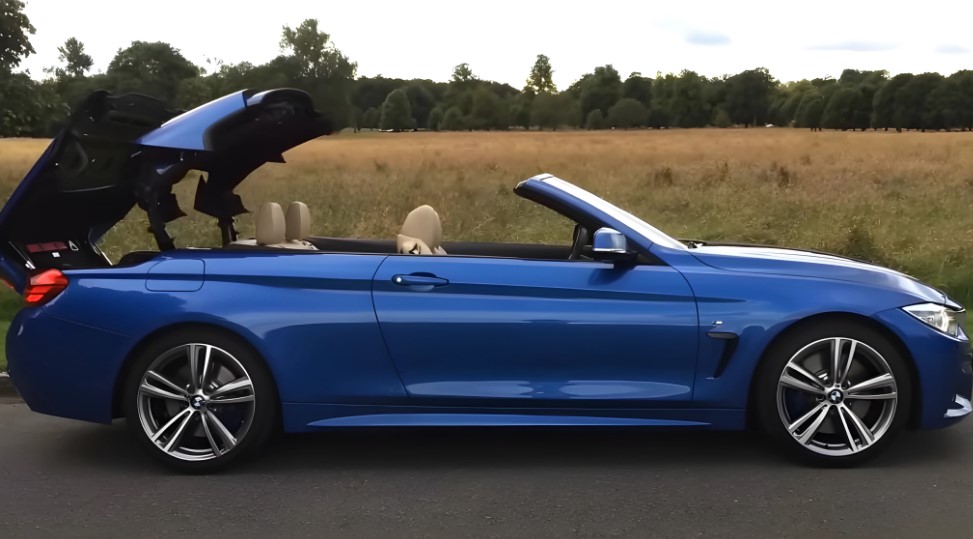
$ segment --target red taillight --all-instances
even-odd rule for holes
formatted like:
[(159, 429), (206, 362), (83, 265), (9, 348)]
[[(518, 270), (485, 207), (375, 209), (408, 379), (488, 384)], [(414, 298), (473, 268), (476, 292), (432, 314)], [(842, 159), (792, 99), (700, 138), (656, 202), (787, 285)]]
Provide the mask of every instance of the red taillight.
[(62, 292), (67, 286), (69, 282), (66, 276), (60, 271), (56, 269), (48, 269), (32, 276), (24, 291), (24, 296), (27, 304), (32, 305), (39, 305), (48, 302)]

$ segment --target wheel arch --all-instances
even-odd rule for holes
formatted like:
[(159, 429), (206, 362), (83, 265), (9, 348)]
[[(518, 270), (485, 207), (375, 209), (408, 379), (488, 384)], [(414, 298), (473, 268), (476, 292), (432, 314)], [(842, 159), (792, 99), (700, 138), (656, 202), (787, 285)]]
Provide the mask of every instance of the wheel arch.
[(265, 355), (253, 341), (241, 332), (217, 324), (206, 322), (179, 322), (157, 328), (139, 339), (124, 358), (113, 385), (111, 414), (113, 418), (123, 417), (124, 384), (128, 377), (135, 361), (147, 347), (157, 340), (173, 333), (186, 330), (203, 330), (217, 332), (227, 337), (238, 341), (252, 351), (266, 366), (274, 385), (274, 390), (279, 398), (280, 390), (277, 378)]
[(908, 427), (915, 427), (921, 415), (921, 391), (918, 371), (914, 358), (904, 343), (898, 335), (885, 325), (867, 316), (850, 312), (835, 311), (831, 312), (818, 313), (795, 321), (783, 329), (767, 343), (752, 373), (748, 390), (746, 415), (748, 427), (755, 424), (754, 409), (756, 386), (755, 381), (763, 364), (767, 359), (769, 351), (779, 342), (793, 333), (814, 325), (828, 321), (845, 321), (863, 326), (873, 330), (884, 336), (888, 341), (904, 358), (909, 369), (909, 374), (912, 380), (912, 406), (909, 412)]

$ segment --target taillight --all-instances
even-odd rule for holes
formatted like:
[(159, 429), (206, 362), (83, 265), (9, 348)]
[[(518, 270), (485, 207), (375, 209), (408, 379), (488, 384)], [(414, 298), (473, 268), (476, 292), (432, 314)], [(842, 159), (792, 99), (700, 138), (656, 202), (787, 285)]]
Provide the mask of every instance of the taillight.
[(60, 271), (56, 269), (48, 269), (32, 276), (24, 291), (25, 300), (28, 305), (40, 305), (49, 301), (62, 292), (67, 286), (69, 282), (66, 276)]

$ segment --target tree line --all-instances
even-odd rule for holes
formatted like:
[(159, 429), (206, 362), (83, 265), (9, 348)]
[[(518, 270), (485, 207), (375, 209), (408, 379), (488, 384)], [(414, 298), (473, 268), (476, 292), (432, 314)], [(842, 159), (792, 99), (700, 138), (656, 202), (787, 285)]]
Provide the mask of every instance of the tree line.
[(844, 70), (838, 78), (821, 78), (782, 83), (762, 67), (719, 77), (706, 77), (691, 70), (649, 77), (637, 72), (624, 77), (611, 65), (598, 66), (562, 91), (554, 85), (551, 60), (539, 54), (522, 88), (477, 77), (469, 64), (456, 65), (448, 81), (357, 76), (357, 64), (341, 52), (313, 18), (282, 29), (279, 56), (264, 64), (208, 62), (206, 66), (194, 65), (169, 43), (136, 41), (116, 53), (104, 73), (91, 74), (93, 60), (79, 40), (69, 37), (59, 49), (59, 64), (46, 69), (42, 81), (14, 71), (22, 59), (35, 52), (29, 40), (35, 30), (24, 13), (22, 0), (0, 0), (0, 136), (50, 136), (61, 127), (73, 105), (94, 90), (103, 89), (116, 94), (134, 92), (156, 96), (183, 110), (243, 88), (295, 87), (310, 92), (319, 108), (343, 128), (394, 130), (481, 130), (582, 128), (586, 129), (756, 126), (771, 125), (820, 129), (970, 130), (973, 126), (973, 71), (963, 70), (946, 77), (936, 73), (889, 75), (887, 71)]

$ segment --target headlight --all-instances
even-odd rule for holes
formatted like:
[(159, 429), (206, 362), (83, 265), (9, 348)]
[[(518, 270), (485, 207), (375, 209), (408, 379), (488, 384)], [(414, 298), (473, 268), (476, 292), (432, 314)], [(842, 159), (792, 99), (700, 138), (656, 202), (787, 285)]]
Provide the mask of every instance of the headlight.
[(926, 303), (904, 307), (904, 310), (930, 326), (951, 336), (956, 337), (965, 332), (966, 318), (966, 310), (959, 311), (953, 310), (941, 305)]

